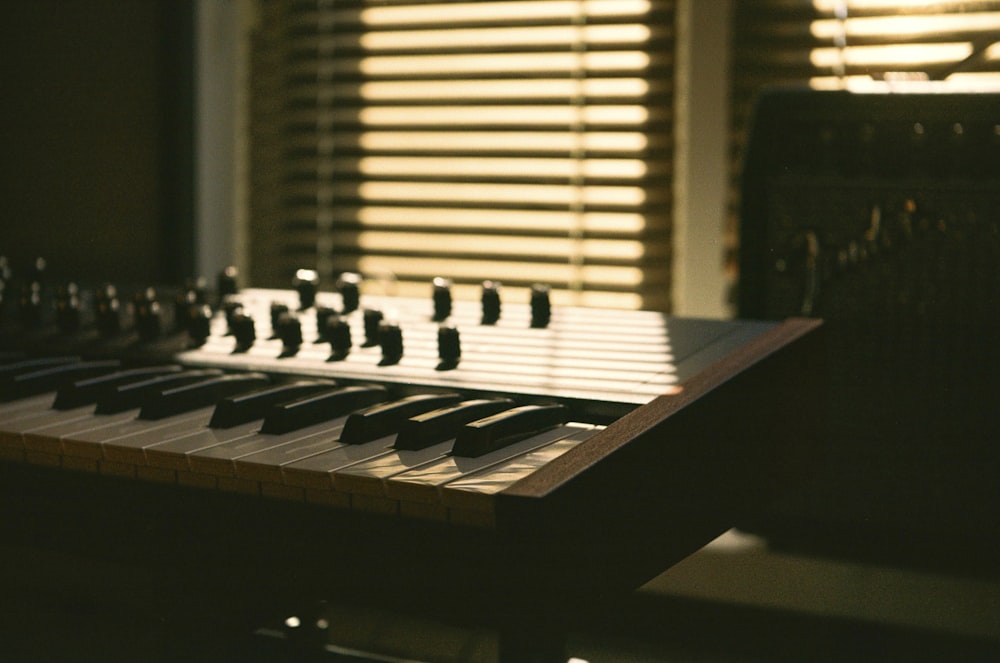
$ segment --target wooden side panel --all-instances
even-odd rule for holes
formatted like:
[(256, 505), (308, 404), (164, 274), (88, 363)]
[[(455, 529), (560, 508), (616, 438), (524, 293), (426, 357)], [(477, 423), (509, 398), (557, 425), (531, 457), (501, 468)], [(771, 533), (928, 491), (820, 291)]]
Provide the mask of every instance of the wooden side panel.
[(571, 574), (586, 578), (592, 592), (634, 587), (691, 553), (736, 523), (739, 517), (762, 506), (805, 477), (822, 446), (825, 374), (821, 327), (816, 321), (792, 320), (772, 330), (686, 383), (680, 395), (663, 397), (610, 425), (607, 429), (502, 494), (497, 505), (498, 534), (515, 531), (514, 540), (546, 539), (547, 572), (537, 581), (565, 587)]

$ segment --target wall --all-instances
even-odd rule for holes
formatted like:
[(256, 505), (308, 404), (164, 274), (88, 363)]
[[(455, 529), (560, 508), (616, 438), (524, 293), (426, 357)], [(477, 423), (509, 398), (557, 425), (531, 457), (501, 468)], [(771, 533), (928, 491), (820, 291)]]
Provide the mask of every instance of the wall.
[(87, 281), (108, 280), (133, 283), (174, 281), (191, 269), (190, 3), (171, 0), (25, 0), (4, 4), (0, 26), (0, 146), (0, 252), (17, 268), (42, 254), (57, 277)]

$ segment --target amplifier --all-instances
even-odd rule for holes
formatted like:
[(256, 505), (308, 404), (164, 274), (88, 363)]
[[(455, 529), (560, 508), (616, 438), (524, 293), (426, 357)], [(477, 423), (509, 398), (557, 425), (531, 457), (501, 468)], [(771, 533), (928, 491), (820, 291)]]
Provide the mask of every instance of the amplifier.
[(765, 526), (788, 543), (828, 551), (932, 563), (989, 561), (1000, 543), (995, 523), (995, 505), (1000, 504), (1000, 410), (997, 406), (1000, 353), (996, 339), (1000, 330), (1000, 94), (860, 94), (774, 89), (760, 98), (753, 120), (742, 185), (739, 315), (775, 319), (794, 314), (821, 317), (827, 325), (830, 374), (829, 446), (821, 474), (808, 492), (797, 496)]

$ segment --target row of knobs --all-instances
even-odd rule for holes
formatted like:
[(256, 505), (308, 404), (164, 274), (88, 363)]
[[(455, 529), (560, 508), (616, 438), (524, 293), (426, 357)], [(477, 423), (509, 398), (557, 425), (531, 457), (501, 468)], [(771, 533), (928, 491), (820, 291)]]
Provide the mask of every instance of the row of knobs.
[[(315, 308), (318, 342), (329, 343), (331, 347), (330, 361), (341, 361), (349, 355), (354, 344), (351, 327), (344, 317), (360, 308), (360, 275), (346, 273), (338, 280), (337, 289), (341, 296), (342, 307), (339, 311), (316, 304), (319, 280), (313, 270), (299, 270), (293, 285), (299, 296), (300, 311)], [(457, 367), (461, 356), (461, 343), (458, 328), (448, 322), (454, 307), (449, 279), (435, 278), (432, 285), (433, 321), (439, 323), (438, 338), (439, 371)], [(394, 365), (403, 357), (403, 332), (399, 325), (387, 320), (379, 309), (364, 309), (363, 314), (364, 340), (360, 347), (381, 347), (381, 365)], [(270, 307), (271, 339), (282, 341), (282, 357), (295, 356), (304, 342), (300, 318), (287, 304), (275, 302)], [(229, 335), (234, 336), (236, 353), (248, 352), (257, 340), (254, 320), (236, 299), (223, 303)], [(481, 309), (481, 325), (495, 325), (501, 315), (501, 283), (487, 280), (482, 286)], [(537, 284), (531, 288), (531, 327), (546, 328), (551, 320), (551, 305), (548, 285)], [(207, 321), (196, 328), (192, 327), (192, 336), (196, 344), (204, 343), (208, 336)]]
[[(165, 312), (155, 289), (146, 288), (134, 293), (130, 299), (121, 297), (115, 285), (104, 285), (87, 299), (75, 283), (69, 283), (57, 289), (48, 301), (44, 301), (45, 262), (40, 258), (22, 279), (17, 306), (20, 325), (27, 328), (39, 328), (50, 310), (55, 309), (51, 320), (60, 333), (71, 335), (80, 332), (89, 322), (101, 337), (110, 339), (126, 333), (126, 322), (131, 321), (131, 330), (143, 341), (151, 342), (168, 333), (186, 332), (192, 346), (201, 346), (209, 339), (214, 312), (204, 280), (190, 281), (174, 295), (172, 316)], [(292, 285), (299, 297), (299, 311), (293, 311), (285, 304), (273, 303), (270, 310), (272, 338), (282, 340), (282, 356), (294, 356), (304, 342), (298, 313), (315, 308), (318, 342), (330, 343), (332, 361), (346, 359), (354, 344), (350, 325), (343, 317), (360, 309), (361, 275), (345, 272), (335, 285), (342, 302), (340, 310), (316, 305), (320, 278), (314, 270), (298, 270)], [(235, 267), (228, 267), (218, 275), (216, 285), (217, 300), (226, 317), (229, 335), (235, 337), (235, 352), (248, 352), (256, 341), (255, 322), (235, 297), (239, 293), (238, 273)], [(461, 354), (459, 330), (449, 322), (453, 310), (452, 281), (437, 277), (432, 284), (433, 321), (439, 323), (438, 340), (439, 368), (445, 369), (457, 367)], [(386, 320), (377, 308), (363, 311), (364, 339), (360, 347), (381, 347), (383, 366), (398, 363), (403, 355), (403, 333), (399, 325)], [(501, 284), (496, 281), (484, 281), (481, 293), (481, 325), (496, 325), (501, 317)], [(530, 289), (531, 328), (545, 328), (551, 321), (550, 291), (548, 285), (536, 284)], [(13, 279), (6, 259), (0, 256), (0, 306), (9, 295)]]
[[(121, 295), (115, 285), (107, 284), (87, 296), (75, 282), (69, 282), (51, 290), (47, 290), (47, 267), (44, 259), (39, 258), (16, 281), (6, 258), (0, 256), (0, 311), (14, 314), (10, 321), (27, 330), (41, 330), (51, 324), (61, 334), (72, 335), (85, 330), (90, 325), (103, 338), (117, 337), (131, 328), (142, 341), (153, 341), (166, 333), (191, 331), (193, 336), (198, 332), (192, 329), (193, 322), (207, 325), (207, 318), (200, 320), (204, 315), (209, 317), (207, 289), (202, 281), (191, 281), (175, 294), (173, 316), (163, 310), (157, 291), (152, 288), (141, 289), (128, 298)], [(172, 317), (173, 326), (168, 323)]]
[(0, 256), (0, 312), (6, 314), (10, 309), (15, 309), (20, 321), (26, 326), (34, 326), (38, 324), (42, 317), (44, 306), (43, 300), (46, 262), (43, 258), (37, 258), (25, 272), (21, 279), (20, 290), (17, 289), (13, 271), (8, 260), (5, 256)]
[[(481, 305), (482, 309), (481, 325), (493, 325), (499, 321), (501, 314), (500, 281), (487, 280), (482, 283)], [(443, 322), (451, 316), (453, 303), (452, 292), (452, 283), (449, 279), (438, 277), (432, 281), (433, 321)], [(551, 320), (550, 288), (544, 284), (534, 284), (531, 290), (531, 327), (536, 328), (545, 328)], [(292, 285), (299, 295), (301, 311), (314, 307), (319, 288), (319, 276), (314, 270), (298, 270)], [(344, 273), (338, 280), (336, 287), (342, 298), (342, 313), (346, 314), (358, 310), (360, 303), (360, 275), (352, 273)]]

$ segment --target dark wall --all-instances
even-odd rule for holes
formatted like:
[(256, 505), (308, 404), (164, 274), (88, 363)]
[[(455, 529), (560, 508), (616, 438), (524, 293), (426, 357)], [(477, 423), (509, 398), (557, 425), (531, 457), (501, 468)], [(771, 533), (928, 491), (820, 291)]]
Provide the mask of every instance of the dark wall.
[(191, 3), (172, 0), (23, 0), (3, 3), (0, 14), (0, 255), (6, 255), (15, 269), (42, 255), (56, 276), (75, 280), (162, 283), (176, 280), (191, 271), (192, 250), (191, 43)]

